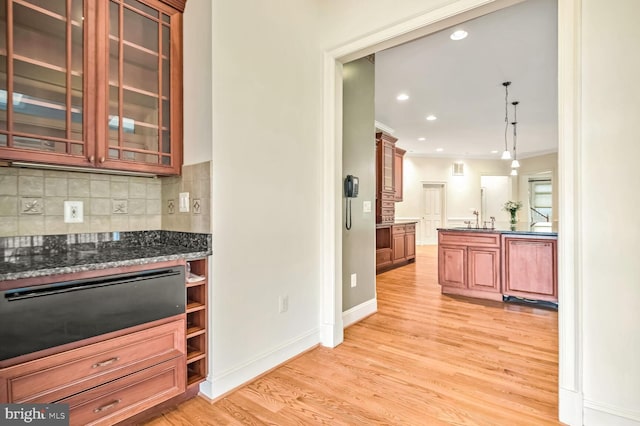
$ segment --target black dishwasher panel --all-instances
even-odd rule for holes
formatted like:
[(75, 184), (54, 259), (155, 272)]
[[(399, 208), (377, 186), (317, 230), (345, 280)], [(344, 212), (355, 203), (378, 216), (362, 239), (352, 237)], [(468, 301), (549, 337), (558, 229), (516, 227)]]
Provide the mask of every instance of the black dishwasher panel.
[(83, 280), (68, 281), (45, 285), (21, 288), (4, 291), (0, 299), (0, 361), (26, 354), (180, 314), (185, 312), (186, 299), (184, 267), (179, 266), (131, 273), (113, 275)]

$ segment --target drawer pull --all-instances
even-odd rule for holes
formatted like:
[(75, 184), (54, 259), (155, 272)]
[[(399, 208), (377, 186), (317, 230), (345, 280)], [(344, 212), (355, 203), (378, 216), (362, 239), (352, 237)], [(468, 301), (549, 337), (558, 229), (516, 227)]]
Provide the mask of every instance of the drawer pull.
[(103, 406), (97, 408), (93, 410), (94, 413), (98, 413), (112, 408), (121, 402), (121, 400), (117, 399), (119, 400), (115, 400), (110, 403)]
[(93, 369), (106, 366), (114, 363), (118, 361), (119, 359), (119, 357), (113, 357), (113, 358), (100, 362), (96, 363), (91, 366)]

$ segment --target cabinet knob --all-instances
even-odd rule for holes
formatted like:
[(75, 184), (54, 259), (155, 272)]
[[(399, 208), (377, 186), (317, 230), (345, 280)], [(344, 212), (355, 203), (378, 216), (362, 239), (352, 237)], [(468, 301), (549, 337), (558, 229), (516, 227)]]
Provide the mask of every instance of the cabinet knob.
[(105, 161), (105, 157), (103, 156), (102, 156), (99, 158), (99, 162), (102, 163), (106, 162)]
[(95, 161), (95, 157), (92, 155), (88, 157), (89, 162), (93, 163)]

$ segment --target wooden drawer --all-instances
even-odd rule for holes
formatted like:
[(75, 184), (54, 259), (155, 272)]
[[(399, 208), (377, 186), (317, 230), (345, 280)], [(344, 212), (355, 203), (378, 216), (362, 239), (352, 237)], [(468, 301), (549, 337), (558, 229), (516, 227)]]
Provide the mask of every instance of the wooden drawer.
[(406, 225), (393, 225), (392, 230), (392, 234), (396, 235), (397, 234), (403, 234), (405, 233)]
[(386, 201), (395, 201), (395, 193), (382, 193), (381, 196), (381, 200)]
[(6, 402), (19, 403), (50, 403), (139, 370), (183, 355), (185, 350), (185, 316), (177, 320), (123, 336), (17, 365), (0, 370), (0, 398), (6, 393)]
[(500, 247), (500, 233), (466, 232), (453, 232), (439, 231), (439, 244), (450, 245), (460, 245), (478, 247), (493, 247), (495, 248)]
[(386, 248), (384, 249), (380, 249), (376, 250), (376, 266), (380, 266), (385, 265), (391, 263), (392, 254), (392, 250), (390, 248)]
[(415, 224), (406, 224), (405, 227), (405, 232), (408, 233), (415, 233)]
[(384, 209), (395, 209), (395, 202), (393, 201), (381, 201), (381, 208)]
[(185, 391), (186, 386), (185, 377), (185, 364), (184, 355), (97, 387), (62, 400), (57, 402), (69, 404), (70, 425), (110, 425), (143, 411), (157, 404), (180, 394)]

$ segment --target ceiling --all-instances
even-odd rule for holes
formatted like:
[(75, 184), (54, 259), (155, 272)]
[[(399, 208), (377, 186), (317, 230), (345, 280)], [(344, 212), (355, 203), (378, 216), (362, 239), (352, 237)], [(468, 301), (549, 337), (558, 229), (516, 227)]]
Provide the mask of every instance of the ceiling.
[[(410, 155), (465, 158), (499, 158), (505, 146), (505, 92), (502, 83), (509, 80), (509, 122), (513, 122), (513, 101), (518, 101), (517, 150), (519, 159), (557, 151), (558, 142), (557, 79), (557, 0), (528, 0), (518, 4), (393, 48), (376, 53), (375, 62), (375, 113), (377, 122), (394, 130), (393, 136), (398, 138), (397, 146), (407, 150)], [(468, 32), (468, 37), (459, 41), (452, 41), (449, 36), (456, 29), (463, 29)], [(513, 143), (513, 126), (508, 125), (508, 145), (511, 150)], [(409, 100), (399, 101), (395, 98), (401, 93), (409, 95)], [(433, 121), (426, 120), (427, 115), (434, 115), (438, 118)]]

